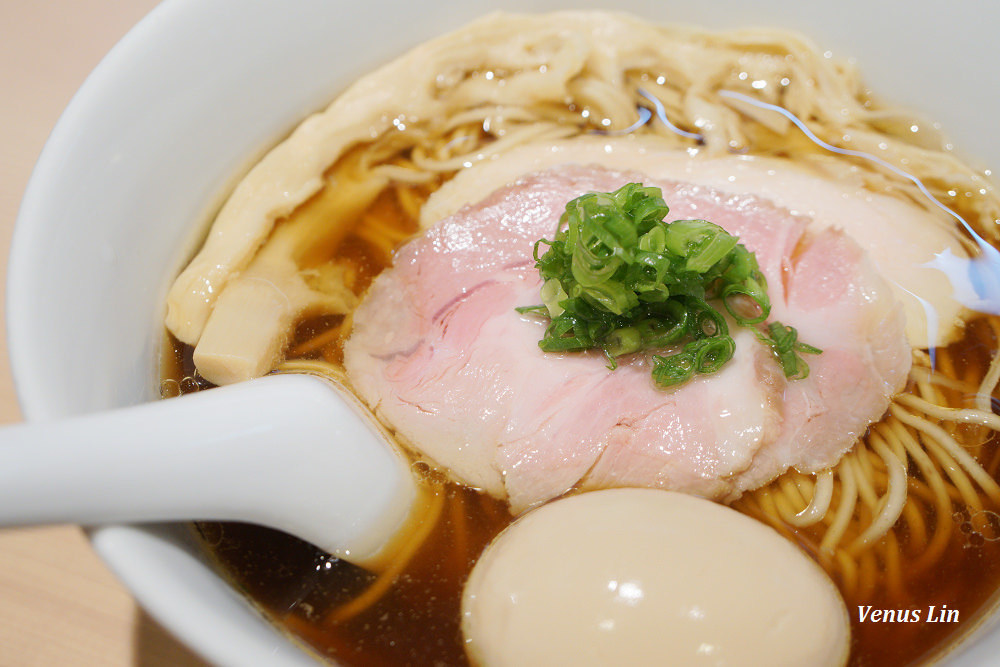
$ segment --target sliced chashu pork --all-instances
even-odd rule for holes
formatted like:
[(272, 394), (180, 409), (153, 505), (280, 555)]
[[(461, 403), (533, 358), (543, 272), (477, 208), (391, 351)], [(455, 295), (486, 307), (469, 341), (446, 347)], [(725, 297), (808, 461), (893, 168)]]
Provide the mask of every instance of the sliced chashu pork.
[[(832, 227), (841, 229), (863, 247), (904, 308), (908, 338), (914, 348), (942, 347), (961, 338), (965, 305), (975, 305), (975, 296), (961, 294), (962, 285), (953, 283), (969, 258), (954, 220), (938, 209), (929, 211), (902, 197), (866, 189), (862, 175), (840, 163), (821, 160), (803, 161), (770, 157), (729, 154), (714, 156), (696, 154), (657, 144), (656, 137), (633, 135), (618, 137), (576, 137), (560, 141), (528, 143), (493, 156), (459, 172), (433, 195), (421, 211), (421, 224), (425, 227), (526, 174), (569, 163), (598, 164), (610, 168), (636, 170), (654, 179), (684, 181), (731, 192), (752, 194), (810, 218), (811, 229)], [(953, 255), (958, 258), (954, 270), (943, 260)]]
[[(379, 276), (354, 316), (353, 332), (345, 347), (345, 364), (357, 391), (410, 448), (447, 469), (462, 482), (508, 499), (515, 512), (578, 487), (653, 486), (724, 499), (761, 485), (791, 467), (814, 471), (835, 463), (872, 421), (877, 420), (905, 381), (911, 360), (900, 307), (856, 243), (832, 228), (810, 235), (808, 221), (757, 197), (726, 195), (708, 187), (651, 180), (637, 173), (567, 165), (527, 177), (446, 218), (400, 249), (393, 267)], [(661, 186), (672, 219), (704, 218), (726, 227), (754, 252), (770, 284), (775, 317), (799, 329), (801, 340), (822, 347), (823, 355), (808, 357), (812, 372), (806, 380), (786, 381), (771, 353), (751, 332), (733, 329), (738, 351), (722, 371), (671, 390), (657, 389), (650, 378), (647, 354), (628, 357), (612, 372), (600, 352), (548, 354), (537, 348), (546, 323), (518, 314), (514, 308), (538, 303), (540, 282), (532, 256), (535, 240), (553, 235), (566, 202), (588, 191), (611, 191), (632, 180)]]

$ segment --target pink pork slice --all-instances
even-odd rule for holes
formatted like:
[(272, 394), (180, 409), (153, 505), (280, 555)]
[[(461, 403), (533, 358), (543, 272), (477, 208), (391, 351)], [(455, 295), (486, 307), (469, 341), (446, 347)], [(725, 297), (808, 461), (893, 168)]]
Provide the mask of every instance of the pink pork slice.
[[(407, 447), (449, 471), (459, 481), (508, 500), (514, 513), (575, 489), (646, 485), (726, 500), (765, 483), (792, 467), (811, 472), (833, 465), (873, 421), (878, 420), (907, 377), (912, 356), (904, 334), (902, 311), (857, 244), (836, 229), (809, 234), (809, 221), (761, 199), (678, 182), (654, 182), (637, 173), (568, 165), (525, 177), (433, 226), (399, 250), (393, 267), (378, 277), (354, 316), (353, 330), (345, 348), (346, 370), (356, 390)], [(540, 280), (531, 254), (538, 238), (552, 238), (566, 202), (588, 191), (612, 191), (631, 181), (660, 186), (671, 210), (667, 220), (703, 218), (723, 226), (754, 252), (769, 283), (774, 318), (799, 329), (800, 339), (824, 351), (806, 358), (812, 371), (806, 380), (786, 380), (770, 350), (750, 332), (733, 327), (736, 355), (721, 371), (665, 391), (651, 381), (648, 354), (625, 357), (613, 372), (600, 352), (547, 354), (537, 347), (546, 323), (514, 309), (539, 303)]]

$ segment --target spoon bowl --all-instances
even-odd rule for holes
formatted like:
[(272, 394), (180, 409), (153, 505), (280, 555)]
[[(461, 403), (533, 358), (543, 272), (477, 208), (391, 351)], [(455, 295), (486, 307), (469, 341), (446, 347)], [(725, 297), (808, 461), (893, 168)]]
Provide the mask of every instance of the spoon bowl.
[(372, 570), (382, 569), (396, 542), (418, 518), (420, 490), (408, 462), (349, 393), (329, 380), (305, 374), (275, 374), (246, 382), (145, 404), (61, 420), (16, 425), (0, 431), (0, 526), (64, 522), (86, 525), (200, 519), (250, 522), (272, 527), (306, 540), (338, 557)]

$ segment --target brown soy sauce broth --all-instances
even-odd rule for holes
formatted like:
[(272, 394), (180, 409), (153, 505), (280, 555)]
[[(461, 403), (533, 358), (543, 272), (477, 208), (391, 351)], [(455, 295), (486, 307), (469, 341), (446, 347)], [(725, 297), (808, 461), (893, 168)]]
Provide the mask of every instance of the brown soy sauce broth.
[(204, 542), (225, 575), (276, 623), (320, 654), (348, 666), (385, 667), (458, 667), (467, 665), (460, 625), (461, 590), (480, 552), (511, 520), (505, 505), (473, 490), (449, 484), (442, 491), (446, 496), (444, 510), (427, 541), (393, 583), (391, 589), (349, 619), (338, 618), (338, 613), (375, 583), (376, 576), (283, 533), (245, 524), (202, 523), (197, 525)]
[[(904, 595), (898, 595), (882, 584), (854, 595), (844, 595), (851, 624), (852, 652), (849, 664), (853, 667), (873, 667), (919, 665), (939, 655), (978, 624), (983, 615), (994, 608), (997, 588), (1000, 583), (1000, 543), (996, 542), (998, 531), (988, 538), (971, 527), (968, 509), (962, 507), (942, 520), (956, 524), (951, 541), (940, 563), (922, 573), (906, 576), (903, 581)], [(873, 620), (872, 611), (882, 610), (879, 620)], [(1000, 526), (994, 517), (992, 527), (995, 532)]]
[[(954, 498), (951, 514), (942, 516), (933, 509), (925, 519), (932, 530), (940, 525), (950, 530), (950, 539), (944, 553), (933, 565), (921, 571), (912, 565), (920, 561), (921, 551), (912, 545), (905, 520), (897, 523), (902, 575), (895, 584), (887, 584), (878, 577), (885, 569), (884, 557), (877, 560), (879, 570), (866, 586), (859, 588), (855, 595), (844, 595), (852, 623), (853, 647), (851, 665), (857, 667), (873, 667), (877, 665), (916, 665), (936, 657), (975, 627), (985, 614), (996, 608), (1000, 574), (1000, 509), (983, 493), (979, 493), (983, 508), (971, 508)], [(974, 379), (984, 377), (998, 343), (995, 327), (985, 317), (968, 323), (965, 337), (946, 349), (949, 358), (956, 361), (949, 375)], [(993, 479), (1000, 479), (1000, 438), (994, 432), (981, 446), (968, 448)], [(868, 609), (895, 611), (894, 620), (871, 621), (870, 611), (864, 622), (861, 614)], [(921, 480), (920, 473), (911, 466), (910, 475)], [(992, 399), (993, 412), (997, 412), (997, 400)], [(909, 619), (899, 622), (900, 612)], [(971, 404), (972, 397), (964, 397), (964, 402)], [(956, 435), (964, 428), (958, 425)]]

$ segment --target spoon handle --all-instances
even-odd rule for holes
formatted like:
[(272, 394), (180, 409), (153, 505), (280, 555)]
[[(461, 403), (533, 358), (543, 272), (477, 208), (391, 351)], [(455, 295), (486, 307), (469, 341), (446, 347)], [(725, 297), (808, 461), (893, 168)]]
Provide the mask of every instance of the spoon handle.
[(409, 519), (418, 493), (407, 462), (331, 383), (313, 376), (278, 375), (171, 399), (49, 423), (29, 423), (0, 429), (0, 526), (64, 522), (86, 524), (202, 519), (246, 521), (281, 529), (360, 565), (375, 555)]

